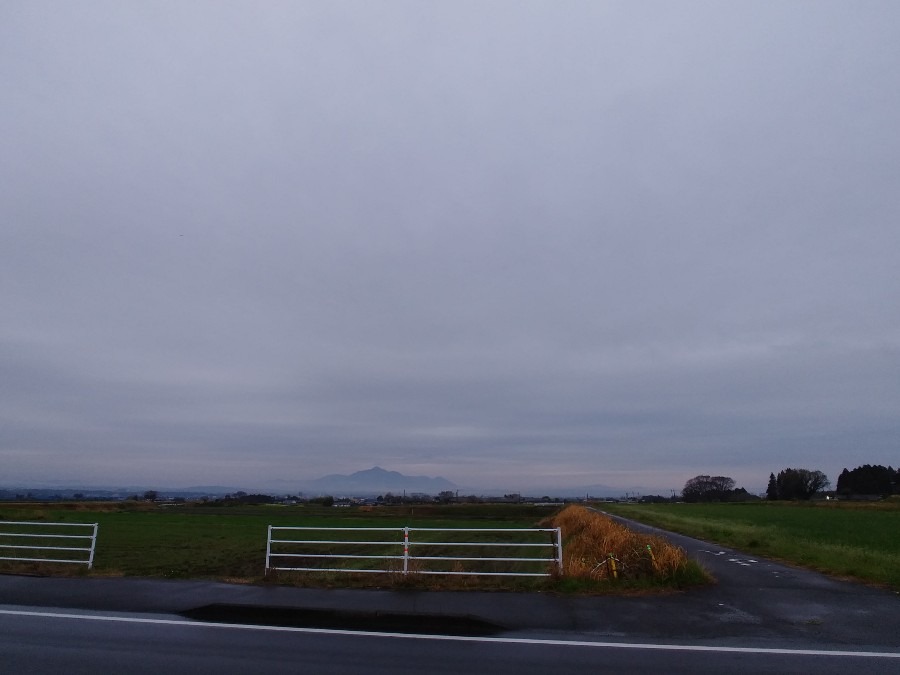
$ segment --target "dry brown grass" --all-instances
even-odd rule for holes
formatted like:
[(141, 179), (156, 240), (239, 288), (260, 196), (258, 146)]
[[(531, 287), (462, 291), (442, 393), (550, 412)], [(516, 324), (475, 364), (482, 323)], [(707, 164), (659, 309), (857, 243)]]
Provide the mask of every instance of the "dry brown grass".
[(571, 505), (546, 521), (546, 525), (561, 528), (563, 539), (563, 577), (601, 580), (614, 578), (626, 580), (655, 579), (661, 580), (673, 578), (683, 571), (688, 562), (688, 558), (684, 550), (671, 544), (661, 537), (637, 533), (617, 523), (608, 517), (580, 506)]

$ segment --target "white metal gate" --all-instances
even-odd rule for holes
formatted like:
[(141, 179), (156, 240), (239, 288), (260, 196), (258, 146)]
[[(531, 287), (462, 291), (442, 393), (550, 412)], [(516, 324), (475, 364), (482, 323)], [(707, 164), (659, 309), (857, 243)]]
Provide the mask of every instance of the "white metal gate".
[[(56, 523), (46, 522), (0, 521), (0, 560), (27, 562), (61, 563), (84, 564), (90, 569), (93, 563), (98, 529), (98, 523)], [(83, 528), (74, 531), (68, 528)]]
[[(562, 572), (562, 542), (560, 529), (442, 528), (367, 528), (287, 527), (269, 525), (266, 552), (266, 570), (318, 572), (381, 573), (499, 576), (551, 576), (553, 569)], [(460, 533), (465, 533), (470, 540), (458, 540)], [(500, 555), (477, 555), (496, 550)], [(394, 538), (382, 533), (394, 533)]]

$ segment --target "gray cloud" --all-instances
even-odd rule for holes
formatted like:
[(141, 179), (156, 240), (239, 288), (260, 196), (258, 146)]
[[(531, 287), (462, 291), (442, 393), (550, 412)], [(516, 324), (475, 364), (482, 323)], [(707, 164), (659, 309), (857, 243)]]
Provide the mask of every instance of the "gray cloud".
[(900, 12), (892, 3), (639, 3), (216, 3), (89, 3), (72, 6), (9, 2), (0, 12), (0, 300), (0, 481), (65, 480), (253, 483), (381, 466), (413, 473), (442, 474), (463, 485), (551, 486), (594, 482), (665, 490), (700, 472), (724, 472), (751, 487), (763, 487), (769, 471), (798, 464), (835, 472), (863, 462), (897, 463), (900, 327), (898, 300), (900, 92), (893, 84), (900, 56), (893, 28)]

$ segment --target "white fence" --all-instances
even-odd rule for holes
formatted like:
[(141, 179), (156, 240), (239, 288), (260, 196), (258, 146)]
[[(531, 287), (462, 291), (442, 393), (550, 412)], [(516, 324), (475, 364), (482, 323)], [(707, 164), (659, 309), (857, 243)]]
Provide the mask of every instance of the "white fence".
[[(0, 560), (29, 562), (86, 564), (88, 568), (92, 568), (98, 529), (98, 523), (63, 523), (8, 521), (0, 521)], [(82, 528), (74, 531), (69, 528)]]
[[(560, 529), (523, 529), (389, 528), (277, 527), (269, 525), (266, 552), (266, 573), (272, 570), (317, 572), (384, 573), (501, 576), (550, 576), (554, 570), (562, 572), (562, 542)], [(495, 551), (498, 555), (476, 555)], [(395, 539), (384, 533), (395, 533)]]

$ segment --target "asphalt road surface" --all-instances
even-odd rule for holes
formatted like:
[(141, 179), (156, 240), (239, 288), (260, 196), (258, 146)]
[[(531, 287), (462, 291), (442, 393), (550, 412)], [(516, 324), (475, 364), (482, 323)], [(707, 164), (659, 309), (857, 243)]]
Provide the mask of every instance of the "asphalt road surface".
[(658, 597), (569, 597), (535, 594), (315, 590), (140, 579), (56, 579), (0, 575), (0, 673), (217, 673), (479, 673), (504, 674), (576, 672), (605, 673), (659, 672), (670, 673), (900, 673), (900, 597), (896, 593), (837, 580), (676, 535), (668, 535), (711, 569), (720, 583), (701, 590)]
[(795, 673), (898, 672), (899, 661), (891, 655), (812, 652), (785, 652), (723, 648), (701, 649), (683, 645), (679, 647), (619, 642), (613, 644), (594, 641), (418, 636), (407, 634), (374, 634), (222, 624), (209, 625), (167, 617), (47, 612), (27, 614), (19, 610), (4, 610), (16, 612), (0, 614), (0, 668), (5, 673), (91, 673), (117, 672), (140, 673), (327, 673), (540, 673), (569, 672), (614, 673), (648, 672), (685, 673)]

